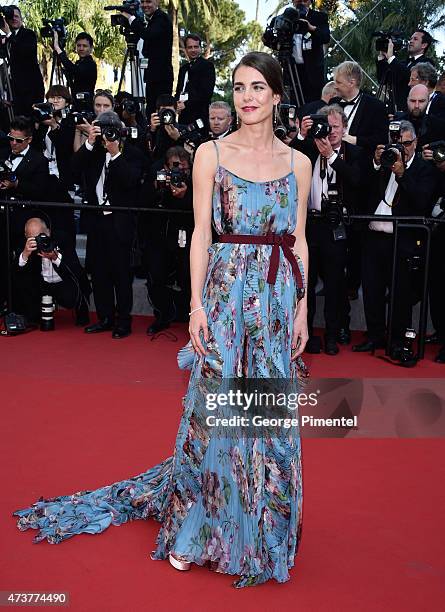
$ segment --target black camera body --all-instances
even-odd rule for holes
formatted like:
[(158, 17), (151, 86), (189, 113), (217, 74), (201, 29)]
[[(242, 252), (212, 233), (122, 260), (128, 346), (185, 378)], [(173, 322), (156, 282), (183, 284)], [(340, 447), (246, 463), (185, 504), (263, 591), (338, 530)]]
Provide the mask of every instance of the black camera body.
[(0, 181), (7, 181), (14, 182), (18, 179), (14, 171), (9, 167), (7, 162), (3, 162), (4, 165), (0, 165)]
[(49, 236), (43, 233), (38, 234), (40, 235), (35, 236), (35, 240), (37, 245), (37, 253), (50, 253), (56, 249), (57, 245), (50, 235)]
[(57, 32), (59, 40), (59, 45), (63, 48), (65, 45), (67, 36), (66, 23), (65, 19), (62, 17), (54, 19), (43, 19), (42, 21), (44, 25), (40, 30), (41, 38), (53, 38), (55, 32)]
[(179, 162), (173, 162), (173, 168), (170, 170), (166, 169), (158, 170), (156, 178), (157, 182), (160, 189), (164, 189), (168, 177), (170, 177), (170, 185), (178, 187), (187, 181), (188, 175), (185, 171), (180, 168)]
[(122, 110), (127, 112), (129, 115), (135, 114), (141, 110), (140, 105), (138, 101), (132, 98), (124, 98), (122, 102)]
[(102, 142), (102, 137), (111, 142), (117, 141), (123, 138), (128, 138), (126, 137), (134, 138), (138, 138), (138, 132), (137, 128), (133, 127), (118, 127), (117, 125), (101, 123), (99, 119), (95, 124), (96, 126), (100, 127), (101, 131), (101, 135), (97, 137), (96, 142)]
[[(105, 6), (104, 9), (106, 11), (118, 11), (125, 12), (131, 15), (136, 15), (140, 10), (140, 4), (139, 0), (124, 0), (121, 5), (113, 5)], [(128, 21), (124, 18), (127, 25), (128, 25)]]
[(437, 163), (443, 163), (445, 160), (445, 140), (439, 140), (441, 141), (436, 141), (429, 144), (428, 147), (433, 153), (433, 161)]
[(403, 163), (405, 163), (405, 153), (404, 148), (401, 144), (397, 143), (390, 143), (385, 146), (380, 158), (380, 163), (382, 167), (387, 168), (391, 168), (398, 158), (398, 154), (399, 152)]
[(321, 203), (321, 212), (322, 218), (331, 226), (333, 233), (334, 241), (342, 240), (346, 240), (347, 236), (344, 221), (344, 209), (342, 199), (337, 184), (333, 183), (328, 185), (328, 193), (327, 197), (322, 194)]
[(160, 122), (161, 125), (171, 125), (175, 126), (176, 124), (176, 114), (174, 110), (168, 108), (164, 108), (158, 111), (158, 115)]
[(308, 31), (308, 26), (306, 22), (301, 20), (307, 16), (307, 9), (302, 6), (297, 8), (287, 7), (283, 13), (274, 18), (274, 22), (268, 25), (263, 35), (263, 43), (268, 47), (274, 50), (280, 50), (284, 46), (290, 48), (294, 34), (300, 34), (305, 35)]
[(332, 129), (329, 124), (327, 115), (319, 114), (314, 114), (309, 117), (314, 123), (308, 131), (308, 136), (314, 139), (320, 139), (325, 138), (331, 133)]
[(40, 103), (33, 105), (32, 114), (32, 119), (38, 123), (42, 123), (44, 121), (49, 120), (54, 117), (55, 110), (53, 104), (47, 102), (43, 103)]
[(376, 38), (375, 44), (375, 48), (377, 52), (388, 52), (388, 44), (390, 40), (393, 42), (394, 50), (395, 52), (399, 52), (406, 45), (406, 41), (404, 37), (400, 32), (396, 30), (391, 30), (385, 31), (377, 31), (372, 34), (372, 37)]
[(204, 121), (199, 118), (189, 124), (185, 125), (178, 125), (176, 126), (182, 138), (193, 147), (196, 148), (206, 139), (202, 131), (204, 127)]
[(294, 131), (296, 128), (290, 125), (290, 120), (295, 121), (297, 114), (297, 108), (295, 105), (285, 104), (280, 104), (279, 111), (280, 117), (280, 121), (274, 130), (275, 137), (276, 135), (280, 140), (284, 140), (288, 136), (290, 132)]
[(80, 111), (72, 111), (68, 114), (68, 118), (72, 120), (75, 125), (85, 124), (86, 122), (91, 123), (96, 117), (95, 113), (89, 111), (84, 110)]

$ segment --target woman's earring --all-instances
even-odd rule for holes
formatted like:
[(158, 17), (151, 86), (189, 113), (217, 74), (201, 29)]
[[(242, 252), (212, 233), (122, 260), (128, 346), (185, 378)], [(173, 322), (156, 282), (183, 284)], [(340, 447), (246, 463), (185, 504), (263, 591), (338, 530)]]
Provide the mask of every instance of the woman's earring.
[(275, 128), (278, 122), (278, 105), (274, 105), (273, 118), (273, 125)]
[(239, 129), (241, 125), (241, 120), (239, 116), (238, 115), (237, 113), (236, 118), (237, 128)]

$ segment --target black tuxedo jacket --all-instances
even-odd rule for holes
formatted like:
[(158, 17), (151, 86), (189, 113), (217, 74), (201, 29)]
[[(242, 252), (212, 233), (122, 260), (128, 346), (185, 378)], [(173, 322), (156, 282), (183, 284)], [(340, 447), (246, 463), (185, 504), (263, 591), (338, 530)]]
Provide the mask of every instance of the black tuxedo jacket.
[(30, 146), (29, 150), (18, 166), (15, 172), (18, 181), (18, 185), (17, 189), (11, 190), (7, 190), (7, 195), (16, 199), (32, 200), (39, 201), (48, 201), (47, 191), (49, 175), (48, 166), (48, 162), (41, 152), (34, 149)]
[(200, 117), (206, 125), (208, 122), (209, 107), (215, 85), (215, 69), (214, 64), (210, 61), (199, 56), (194, 62), (187, 62), (181, 66), (178, 77), (178, 81), (176, 91), (176, 98), (178, 101), (183, 90), (184, 82), (186, 73), (188, 72), (188, 79), (185, 90), (188, 95), (188, 99), (185, 103), (185, 108), (180, 114), (180, 122), (189, 124)]
[(148, 59), (148, 67), (145, 71), (144, 80), (148, 83), (169, 80), (173, 83), (172, 51), (173, 39), (173, 27), (172, 22), (168, 14), (158, 8), (147, 22), (137, 18), (131, 24), (130, 29), (141, 38), (143, 39), (143, 56)]
[[(365, 172), (366, 166), (366, 157), (362, 148), (348, 143), (343, 142), (339, 154), (331, 167), (336, 171), (336, 183), (342, 196), (344, 204), (351, 214), (357, 212), (357, 203), (360, 198), (360, 190)], [(299, 150), (310, 158), (313, 169), (319, 156), (319, 152), (313, 139), (306, 139), (302, 141), (296, 138), (292, 141), (291, 146)]]
[(65, 51), (59, 54), (59, 58), (65, 70), (69, 80), (72, 96), (80, 92), (89, 92), (93, 95), (95, 90), (97, 75), (97, 67), (95, 62), (91, 55), (79, 59), (74, 63), (69, 60)]
[(415, 129), (418, 141), (417, 146), (417, 151), (421, 152), (423, 146), (432, 142), (445, 139), (445, 119), (440, 118), (437, 116), (430, 113), (419, 118), (412, 117), (409, 113), (404, 113), (397, 116), (397, 120), (404, 119), (410, 121), (413, 125)]
[(305, 76), (312, 90), (321, 90), (325, 82), (325, 62), (323, 45), (329, 43), (330, 39), (330, 30), (328, 21), (328, 17), (326, 13), (309, 9), (308, 13), (305, 19), (307, 19), (311, 25), (316, 26), (316, 31), (310, 34), (312, 44), (312, 48), (308, 50), (303, 50), (303, 58), (304, 62), (303, 66), (297, 65), (298, 69), (304, 69)]
[(410, 72), (412, 67), (419, 63), (426, 62), (430, 63), (434, 66), (434, 62), (428, 57), (422, 54), (418, 59), (412, 60), (402, 60), (394, 59), (389, 65), (386, 59), (377, 60), (377, 77), (380, 84), (386, 78), (388, 82), (392, 83), (395, 101), (398, 111), (403, 111), (407, 109), (407, 100), (409, 92), (409, 86)]
[(14, 104), (14, 114), (30, 114), (32, 104), (44, 101), (44, 84), (42, 75), (38, 64), (37, 53), (37, 38), (35, 33), (29, 29), (22, 27), (15, 34), (13, 33), (8, 40), (9, 44), (11, 73), (12, 89)]
[(440, 119), (445, 120), (445, 95), (440, 92), (434, 92), (430, 107), (428, 114), (439, 117)]
[(313, 114), (317, 114), (320, 109), (328, 104), (322, 100), (316, 100), (312, 102), (309, 102), (298, 108), (297, 115), (300, 121), (306, 116)]
[[(72, 280), (79, 285), (82, 294), (87, 298), (91, 292), (91, 287), (85, 271), (80, 262), (77, 254), (71, 243), (61, 231), (53, 231), (51, 235), (54, 239), (62, 257), (60, 265), (54, 265), (54, 268), (63, 281), (68, 280)], [(18, 264), (19, 256), (23, 249), (24, 243), (21, 248), (17, 250), (15, 268), (16, 272), (23, 276), (28, 275), (36, 280), (40, 278), (42, 270), (42, 259), (35, 251), (31, 256), (25, 266), (21, 267)]]
[[(140, 188), (145, 158), (139, 149), (129, 144), (125, 143), (122, 153), (117, 159), (110, 161), (105, 185), (105, 189), (108, 196), (108, 200), (112, 206), (138, 206)], [(96, 187), (102, 172), (106, 157), (106, 150), (101, 146), (96, 145), (91, 152), (83, 145), (75, 154), (73, 158), (73, 170), (76, 175), (83, 174), (87, 193), (88, 205), (99, 205), (96, 192)], [(124, 244), (131, 244), (134, 238), (135, 224), (135, 214), (127, 211), (113, 211), (112, 214), (114, 227), (119, 240)], [(100, 231), (99, 216), (103, 217), (102, 206), (100, 211), (84, 211), (83, 216), (87, 232), (94, 235), (94, 231)]]
[[(433, 207), (437, 181), (437, 174), (433, 164), (422, 160), (421, 156), (416, 156), (411, 165), (400, 179), (396, 179), (398, 186), (398, 194), (393, 203), (392, 212), (393, 216), (430, 216)], [(374, 214), (377, 207), (384, 197), (391, 173), (390, 169), (382, 168), (377, 171), (373, 169), (373, 179), (369, 185), (369, 199), (362, 200), (364, 214)], [(401, 246), (414, 246), (414, 238), (419, 235), (415, 231), (401, 230), (400, 235)], [(424, 233), (419, 237), (424, 238)]]
[[(357, 145), (373, 154), (377, 145), (388, 142), (388, 137), (389, 123), (385, 105), (374, 97), (366, 93), (362, 93), (355, 115), (349, 130), (349, 135), (357, 137)], [(338, 102), (340, 98), (331, 98), (330, 105)]]
[[(73, 182), (71, 174), (71, 165), (74, 152), (73, 147), (75, 132), (75, 125), (68, 119), (61, 119), (60, 127), (55, 130), (51, 130), (48, 135), (54, 147), (54, 154), (57, 161), (57, 165), (59, 172), (60, 182), (65, 189), (71, 188)], [(41, 124), (40, 125), (34, 136), (33, 143), (38, 150), (42, 152), (45, 150), (45, 136), (49, 127)]]

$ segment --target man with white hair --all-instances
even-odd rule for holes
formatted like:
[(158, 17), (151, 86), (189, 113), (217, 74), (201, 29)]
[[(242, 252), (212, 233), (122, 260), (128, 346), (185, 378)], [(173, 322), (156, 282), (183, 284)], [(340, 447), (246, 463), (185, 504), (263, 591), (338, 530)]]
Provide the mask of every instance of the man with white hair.
[(212, 139), (216, 140), (224, 137), (230, 133), (232, 125), (232, 114), (230, 105), (224, 101), (216, 101), (209, 105), (209, 117), (210, 135)]

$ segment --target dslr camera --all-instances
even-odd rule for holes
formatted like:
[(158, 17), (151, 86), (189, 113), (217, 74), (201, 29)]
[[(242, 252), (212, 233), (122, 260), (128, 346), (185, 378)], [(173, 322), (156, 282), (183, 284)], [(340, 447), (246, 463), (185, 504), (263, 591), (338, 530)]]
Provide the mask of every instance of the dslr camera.
[(321, 114), (314, 114), (309, 117), (314, 123), (308, 131), (308, 137), (315, 139), (320, 139), (325, 138), (331, 133), (332, 129), (328, 121), (328, 116)]
[(380, 161), (381, 167), (389, 168), (398, 160), (398, 153), (400, 153), (403, 163), (405, 162), (405, 154), (404, 147), (399, 142), (401, 134), (400, 127), (400, 121), (392, 121), (389, 125), (389, 143), (385, 147), (381, 155)]
[(101, 123), (100, 119), (94, 124), (101, 128), (101, 135), (97, 137), (96, 142), (102, 142), (102, 137), (109, 141), (116, 141), (127, 137), (134, 138), (138, 138), (138, 132), (137, 128), (133, 127), (128, 128), (126, 127), (120, 127), (111, 124)]
[(91, 123), (96, 117), (95, 113), (89, 111), (84, 110), (80, 111), (71, 111), (68, 116), (74, 123), (76, 125), (80, 125), (86, 123), (86, 122)]
[(57, 248), (57, 244), (52, 238), (52, 237), (47, 235), (43, 233), (38, 234), (40, 235), (35, 236), (35, 240), (37, 245), (37, 253), (49, 253), (53, 251)]
[(288, 135), (288, 134), (296, 129), (295, 127), (290, 125), (290, 120), (295, 121), (297, 114), (297, 107), (293, 105), (287, 104), (281, 104), (279, 118), (280, 116), (280, 121), (275, 128), (274, 133), (280, 140), (284, 140)]
[(341, 197), (339, 192), (338, 187), (335, 183), (328, 185), (328, 193), (327, 197), (322, 194), (321, 205), (321, 217), (332, 227), (333, 235), (335, 241), (347, 239), (344, 221), (344, 209)]
[(443, 163), (445, 160), (445, 140), (439, 140), (441, 141), (436, 141), (429, 144), (428, 147), (433, 153), (433, 161), (437, 163)]
[(390, 30), (386, 31), (380, 30), (382, 31), (377, 31), (372, 34), (372, 38), (376, 38), (375, 44), (375, 48), (377, 52), (388, 52), (388, 44), (391, 39), (394, 47), (394, 51), (398, 52), (403, 49), (404, 46), (406, 46), (406, 41), (403, 35), (399, 31), (395, 30)]
[(197, 148), (205, 139), (201, 131), (204, 127), (204, 123), (202, 119), (198, 118), (193, 122), (187, 125), (176, 125), (181, 137), (194, 148)]
[(188, 175), (185, 171), (180, 168), (179, 162), (173, 162), (173, 167), (172, 170), (164, 169), (157, 171), (157, 175), (156, 178), (159, 188), (162, 189), (166, 186), (167, 177), (170, 177), (170, 185), (178, 187), (187, 181)]
[(14, 182), (17, 180), (17, 176), (8, 164), (7, 162), (3, 162), (3, 164), (0, 164), (0, 181), (7, 181)]
[(165, 109), (161, 109), (158, 113), (158, 116), (160, 120), (160, 124), (163, 125), (170, 125), (175, 126), (176, 124), (176, 114), (174, 110), (167, 108), (163, 108)]
[(66, 23), (65, 19), (62, 17), (51, 20), (52, 19), (43, 19), (42, 22), (44, 24), (40, 31), (42, 38), (53, 38), (55, 32), (57, 32), (59, 40), (59, 44), (62, 49), (65, 45), (67, 36)]

